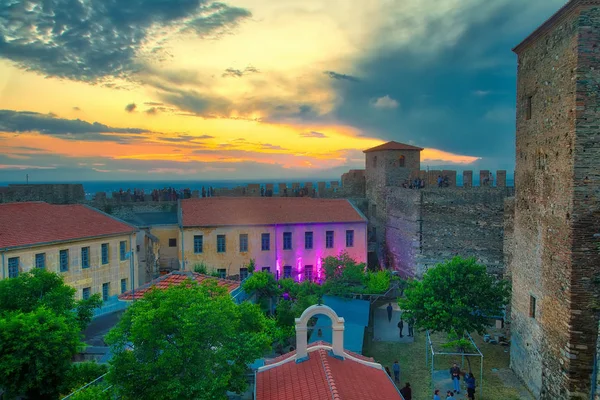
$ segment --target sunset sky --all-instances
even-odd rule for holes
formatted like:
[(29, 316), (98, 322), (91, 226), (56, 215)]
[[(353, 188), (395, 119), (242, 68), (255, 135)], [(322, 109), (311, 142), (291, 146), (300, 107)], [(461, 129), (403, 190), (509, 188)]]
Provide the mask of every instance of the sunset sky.
[(0, 2), (0, 182), (22, 181), (27, 173), (32, 181), (203, 179), (207, 180), (300, 177), (336, 178), (347, 169), (364, 167), (363, 150), (391, 139), (423, 147), (422, 167), (441, 165), (457, 169), (514, 169), (514, 118), (516, 57), (510, 50), (561, 6), (566, 0), (232, 0), (224, 3), (201, 0), (65, 0), (34, 1), (4, 0)]

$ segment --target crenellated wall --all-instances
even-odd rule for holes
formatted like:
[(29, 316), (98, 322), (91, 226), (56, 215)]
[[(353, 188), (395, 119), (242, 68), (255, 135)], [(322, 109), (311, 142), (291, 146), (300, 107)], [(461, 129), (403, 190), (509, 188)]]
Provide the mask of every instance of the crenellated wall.
[(0, 203), (38, 201), (43, 201), (52, 204), (73, 204), (85, 202), (85, 192), (82, 184), (11, 184), (5, 187), (0, 187)]

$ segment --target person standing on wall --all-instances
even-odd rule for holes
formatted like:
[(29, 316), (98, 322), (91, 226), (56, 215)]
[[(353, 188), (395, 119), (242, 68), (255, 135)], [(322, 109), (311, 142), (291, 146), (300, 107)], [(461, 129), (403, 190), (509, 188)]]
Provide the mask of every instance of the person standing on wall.
[(402, 338), (403, 338), (403, 331), (404, 323), (402, 317), (402, 315), (400, 319), (400, 320), (397, 326), (398, 326), (399, 330), (399, 337)]
[(460, 377), (461, 373), (460, 369), (456, 363), (454, 363), (452, 367), (450, 369), (450, 373), (452, 381), (453, 381), (454, 393), (460, 393)]
[(393, 308), (391, 303), (389, 303), (387, 307), (388, 322), (389, 321), (391, 323)]

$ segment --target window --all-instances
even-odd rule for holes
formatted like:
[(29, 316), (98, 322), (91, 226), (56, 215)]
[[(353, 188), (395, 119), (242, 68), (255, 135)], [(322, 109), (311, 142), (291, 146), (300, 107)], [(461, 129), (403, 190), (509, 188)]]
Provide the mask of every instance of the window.
[(376, 218), (377, 214), (377, 211), (376, 204), (372, 204), (371, 207), (371, 218)]
[(240, 268), (240, 280), (243, 281), (248, 277), (248, 269), (246, 268)]
[(169, 238), (169, 243), (168, 241), (169, 247), (177, 247), (177, 239), (175, 238)]
[(270, 251), (270, 234), (268, 233), (263, 233), (261, 236), (261, 250), (264, 251)]
[(195, 235), (194, 238), (194, 253), (198, 254), (203, 252), (203, 235)]
[(240, 234), (239, 237), (240, 252), (247, 252), (248, 250), (248, 234)]
[(217, 269), (217, 273), (218, 273), (220, 278), (225, 279), (226, 277), (226, 269)]
[(284, 271), (283, 278), (291, 278), (292, 274), (292, 267), (290, 266), (284, 266)]
[(313, 267), (312, 265), (308, 265), (304, 267), (305, 279), (309, 281), (313, 281)]
[(110, 295), (110, 284), (109, 282), (107, 283), (103, 283), (102, 288), (102, 297), (104, 302), (108, 301), (108, 299)]
[(269, 272), (270, 274), (271, 270), (270, 272), (270, 267), (262, 267), (262, 272)]
[(119, 243), (120, 247), (120, 260), (122, 261), (126, 259), (126, 250), (127, 246), (126, 241), (122, 241)]
[(313, 232), (305, 232), (305, 249), (313, 249)]
[(399, 158), (398, 163), (399, 167), (405, 167), (405, 156), (403, 155), (402, 154)]
[(14, 278), (18, 277), (19, 273), (19, 261), (20, 261), (19, 257), (11, 257), (13, 258), (8, 258), (8, 274), (9, 278)]
[(102, 264), (108, 264), (109, 262), (109, 247), (108, 243), (105, 243), (101, 245), (101, 260)]
[(136, 252), (140, 252), (140, 245), (136, 245)]
[(69, 255), (68, 250), (60, 250), (59, 253), (60, 272), (67, 272), (69, 269)]
[(125, 293), (127, 290), (127, 279), (123, 278), (125, 279), (121, 279), (121, 293)]
[(372, 167), (375, 168), (377, 167), (377, 156), (374, 156), (372, 160)]
[(535, 319), (536, 317), (536, 299), (535, 297), (530, 295), (530, 304), (529, 315), (530, 317)]
[(89, 247), (82, 247), (81, 250), (81, 266), (83, 269), (88, 268), (89, 268), (90, 265), (89, 260)]
[(218, 253), (222, 253), (226, 252), (226, 236), (224, 235), (217, 235), (217, 251)]
[(354, 230), (346, 230), (346, 247), (353, 247), (354, 243)]
[(44, 269), (45, 267), (45, 262), (46, 260), (45, 253), (40, 253), (35, 255), (35, 267), (37, 268)]
[(334, 231), (326, 231), (326, 248), (333, 248), (334, 244)]
[(82, 289), (82, 297), (84, 300), (88, 299), (91, 295), (91, 288), (89, 287)]
[(526, 115), (526, 120), (530, 120), (532, 116), (532, 96), (528, 96), (526, 99), (526, 105), (525, 103), (526, 111), (525, 109)]
[(283, 235), (283, 248), (284, 250), (288, 250), (292, 249), (292, 233), (290, 232), (284, 232)]

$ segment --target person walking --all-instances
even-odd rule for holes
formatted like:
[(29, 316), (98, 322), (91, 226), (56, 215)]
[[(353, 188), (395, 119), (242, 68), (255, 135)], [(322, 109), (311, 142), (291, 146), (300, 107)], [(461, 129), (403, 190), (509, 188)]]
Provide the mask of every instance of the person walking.
[(441, 399), (439, 395), (440, 390), (439, 389), (435, 389), (433, 397), (433, 400), (441, 400)]
[(386, 366), (385, 369), (389, 377), (391, 378), (392, 375), (390, 370), (389, 367)]
[(450, 373), (452, 381), (453, 381), (454, 393), (460, 393), (460, 376), (461, 372), (460, 369), (456, 363), (454, 363), (452, 367), (450, 369)]
[(411, 384), (407, 382), (404, 387), (400, 390), (400, 394), (403, 396), (404, 400), (412, 400), (412, 391), (410, 385)]
[(399, 383), (400, 381), (400, 367), (398, 361), (396, 360), (393, 365), (392, 367), (394, 374), (394, 379), (396, 383)]
[(390, 302), (387, 307), (387, 310), (388, 320), (391, 324), (392, 315), (393, 311), (393, 308)]
[(408, 336), (410, 337), (414, 337), (414, 318), (411, 317), (408, 321)]
[(465, 381), (467, 388), (467, 398), (471, 400), (475, 400), (475, 392), (476, 382), (474, 377), (472, 373), (470, 372), (465, 375)]
[(401, 317), (399, 322), (397, 326), (398, 326), (399, 330), (399, 337), (402, 338), (403, 338), (403, 331), (404, 323), (402, 317)]

